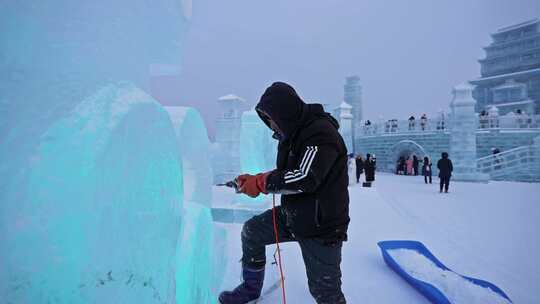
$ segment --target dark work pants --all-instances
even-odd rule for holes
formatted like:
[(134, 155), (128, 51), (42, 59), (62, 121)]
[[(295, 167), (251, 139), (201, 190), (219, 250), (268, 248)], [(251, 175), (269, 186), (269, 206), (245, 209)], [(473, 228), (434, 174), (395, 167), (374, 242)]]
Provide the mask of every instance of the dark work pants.
[[(299, 243), (305, 265), (308, 280), (308, 284), (310, 292), (318, 304), (336, 304), (347, 303), (341, 289), (341, 272), (340, 268), (342, 241), (332, 244), (327, 244), (324, 240), (315, 238), (303, 239), (299, 239), (294, 236), (286, 226), (286, 216), (279, 205), (276, 209), (276, 215), (278, 230), (278, 236), (280, 243), (294, 241)], [(266, 262), (265, 250), (265, 246), (271, 244), (275, 243), (274, 229), (272, 218), (272, 210), (270, 209), (263, 213), (252, 218), (244, 223), (242, 231), (242, 245), (243, 255), (242, 260), (243, 266), (253, 269), (259, 269), (264, 267)]]
[(432, 176), (430, 173), (429, 175), (425, 174), (424, 177), (425, 182), (427, 185), (429, 179), (429, 181), (430, 185), (432, 182)]
[(440, 191), (442, 191), (444, 186), (445, 191), (448, 191), (449, 187), (450, 180), (450, 176), (441, 176), (440, 179)]

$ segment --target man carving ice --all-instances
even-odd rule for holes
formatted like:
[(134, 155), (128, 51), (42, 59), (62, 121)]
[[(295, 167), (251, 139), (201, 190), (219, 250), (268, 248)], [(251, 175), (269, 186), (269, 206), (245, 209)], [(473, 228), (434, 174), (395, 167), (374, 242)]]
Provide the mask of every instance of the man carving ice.
[[(347, 163), (347, 153), (345, 144), (338, 131), (338, 122), (322, 109), (321, 104), (305, 104), (290, 85), (278, 81), (267, 88), (256, 107), (257, 112), (266, 125), (274, 131), (273, 137), (279, 140), (276, 168), (272, 171), (255, 175), (241, 175), (237, 177), (240, 192), (255, 198), (261, 193), (270, 193), (281, 194), (281, 206), (276, 207), (276, 218), (279, 242), (296, 242), (300, 245), (308, 279), (309, 291), (318, 303), (347, 303), (341, 289), (341, 272), (340, 267), (342, 242), (347, 240), (347, 229), (349, 221), (349, 207)], [(246, 303), (259, 298), (263, 284), (266, 259), (264, 246), (275, 243), (272, 215), (272, 210), (268, 210), (252, 218), (245, 223), (241, 234), (243, 255), (242, 260), (242, 268), (243, 282), (233, 290), (222, 292), (218, 298), (222, 304), (235, 304)]]

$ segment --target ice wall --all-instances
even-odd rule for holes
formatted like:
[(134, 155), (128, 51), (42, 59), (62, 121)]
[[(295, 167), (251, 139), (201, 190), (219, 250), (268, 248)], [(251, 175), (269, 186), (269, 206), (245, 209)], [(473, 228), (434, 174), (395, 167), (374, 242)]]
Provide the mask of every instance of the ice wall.
[(192, 108), (186, 107), (165, 107), (173, 124), (177, 138), (178, 146), (182, 157), (184, 177), (184, 197), (185, 201), (201, 204), (207, 207), (211, 207), (212, 195), (211, 188), (213, 181), (213, 176), (210, 161), (210, 144), (206, 127), (198, 111)]
[(13, 173), (17, 181), (2, 191), (0, 244), (7, 249), (1, 251), (0, 285), (2, 299), (15, 303), (157, 303), (170, 302), (175, 296), (175, 271), (177, 267), (178, 236), (180, 232), (182, 199), (182, 169), (179, 161), (174, 131), (165, 111), (149, 96), (128, 82), (106, 86), (78, 105), (70, 114), (54, 123), (44, 134), (28, 165)]
[[(277, 150), (277, 140), (273, 139), (271, 130), (262, 122), (255, 110), (243, 112), (240, 134), (240, 161), (242, 174), (246, 173), (251, 174), (255, 174), (265, 172), (274, 169), (275, 165)], [(268, 199), (263, 195), (253, 199), (246, 196), (239, 196), (238, 199), (241, 203), (260, 202)]]
[(179, 253), (179, 260), (180, 266), (177, 271), (176, 278), (176, 303), (213, 303), (217, 293), (217, 289), (221, 283), (223, 267), (226, 258), (222, 249), (223, 243), (215, 238), (215, 234), (222, 235), (221, 231), (214, 231), (211, 210), (213, 176), (210, 161), (210, 145), (206, 128), (200, 115), (195, 109), (186, 107), (165, 107), (174, 126), (175, 132), (183, 166), (184, 186), (184, 196), (183, 221)]
[(0, 161), (0, 298), (7, 303), (166, 303), (174, 302), (177, 285), (192, 283), (177, 281), (176, 270), (183, 266), (178, 256), (184, 244), (178, 243), (182, 221), (182, 172), (174, 130), (166, 111), (141, 90), (147, 90), (149, 64), (180, 66), (184, 34), (190, 15), (190, 1), (100, 0), (81, 2), (53, 0), (49, 1), (3, 1), (0, 6)]

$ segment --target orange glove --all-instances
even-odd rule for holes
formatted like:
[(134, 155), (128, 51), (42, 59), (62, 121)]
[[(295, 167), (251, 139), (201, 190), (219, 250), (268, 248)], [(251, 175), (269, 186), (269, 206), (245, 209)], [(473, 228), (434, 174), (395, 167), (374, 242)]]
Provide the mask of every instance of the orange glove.
[(241, 175), (236, 178), (239, 188), (239, 192), (243, 193), (251, 197), (255, 198), (261, 193), (267, 194), (266, 187), (266, 177), (272, 172), (267, 172), (265, 173), (260, 173), (256, 175), (252, 175), (248, 174)]

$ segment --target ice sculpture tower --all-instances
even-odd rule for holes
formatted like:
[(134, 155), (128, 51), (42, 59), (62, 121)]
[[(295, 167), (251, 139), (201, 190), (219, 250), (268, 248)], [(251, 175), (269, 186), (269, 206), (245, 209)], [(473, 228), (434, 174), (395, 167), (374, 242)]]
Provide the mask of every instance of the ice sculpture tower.
[(240, 135), (241, 129), (242, 109), (245, 103), (245, 99), (232, 94), (218, 98), (218, 105), (220, 109), (220, 115), (216, 121), (216, 128), (214, 154), (214, 182), (218, 183), (233, 179), (239, 174), (241, 166), (240, 163)]
[(351, 112), (352, 108), (348, 103), (342, 102), (338, 108), (336, 112), (340, 127), (339, 131), (343, 138), (345, 142), (347, 149), (348, 153), (353, 153), (353, 141), (352, 130), (353, 116)]
[(353, 142), (358, 130), (361, 127), (360, 122), (363, 118), (362, 103), (362, 88), (360, 84), (360, 78), (355, 75), (354, 76), (346, 77), (346, 82), (344, 86), (344, 101), (349, 104), (352, 108), (352, 113), (353, 117), (352, 122), (352, 134)]
[(450, 133), (450, 157), (453, 163), (454, 170), (452, 174), (454, 180), (469, 181), (487, 181), (487, 177), (477, 172), (476, 133), (476, 121), (475, 106), (476, 102), (472, 96), (474, 86), (468, 83), (463, 83), (453, 88), (453, 99), (450, 105), (452, 118)]

